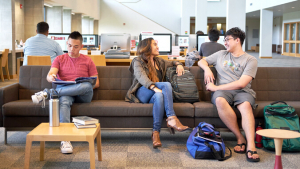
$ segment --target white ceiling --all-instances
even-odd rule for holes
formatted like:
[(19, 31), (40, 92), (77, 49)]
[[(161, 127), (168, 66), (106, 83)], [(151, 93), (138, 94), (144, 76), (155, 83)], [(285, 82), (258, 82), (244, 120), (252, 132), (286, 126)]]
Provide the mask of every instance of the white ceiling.
[[(292, 2), (276, 6), (268, 8), (265, 9), (273, 11), (273, 18), (283, 16), (284, 13), (288, 13), (298, 11), (300, 11), (300, 0), (299, 0)], [(258, 10), (256, 11), (250, 12), (246, 14), (246, 17), (249, 18), (260, 18), (260, 10)], [(292, 8), (293, 7), (295, 8)]]

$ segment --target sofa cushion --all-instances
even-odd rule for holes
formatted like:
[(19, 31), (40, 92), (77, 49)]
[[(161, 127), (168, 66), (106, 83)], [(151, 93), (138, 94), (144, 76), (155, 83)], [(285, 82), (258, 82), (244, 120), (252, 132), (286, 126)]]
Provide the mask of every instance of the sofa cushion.
[(41, 103), (39, 104), (35, 104), (31, 101), (33, 100), (16, 100), (18, 101), (14, 101), (4, 104), (2, 108), (3, 116), (38, 116), (36, 117), (43, 116), (49, 116), (49, 110), (48, 101), (44, 102), (46, 103), (45, 109), (41, 107)]
[[(215, 106), (210, 102), (197, 102), (193, 104), (195, 107), (195, 117), (219, 117), (218, 114), (216, 106)], [(257, 118), (262, 118), (264, 117), (263, 114), (264, 107), (268, 105), (274, 101), (256, 101), (257, 107), (254, 111), (254, 117)], [(300, 116), (300, 101), (286, 101), (287, 104), (295, 108), (295, 112)], [(234, 108), (234, 110), (238, 118), (241, 118), (241, 115), (237, 108)]]
[[(71, 111), (71, 115), (74, 116), (78, 116), (83, 115), (96, 117), (99, 116), (133, 116), (131, 117), (138, 116), (151, 116), (152, 118), (152, 110), (153, 104), (132, 103), (126, 102), (123, 100), (94, 100), (90, 103), (77, 103), (72, 105)], [(177, 116), (181, 116), (194, 117), (194, 108), (192, 104), (188, 103), (174, 103), (174, 109), (176, 113)]]
[(31, 99), (31, 95), (32, 95), (37, 92), (44, 90), (46, 88), (51, 88), (52, 86), (52, 84), (47, 81), (46, 78), (48, 73), (50, 69), (50, 66), (22, 66), (20, 67), (19, 86), (19, 98), (20, 100), (25, 99)]

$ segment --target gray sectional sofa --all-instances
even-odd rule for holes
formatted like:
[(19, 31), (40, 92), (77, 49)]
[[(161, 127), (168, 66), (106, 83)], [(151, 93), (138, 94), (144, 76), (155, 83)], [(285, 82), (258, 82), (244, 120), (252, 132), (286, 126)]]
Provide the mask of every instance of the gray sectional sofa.
[[(84, 115), (100, 119), (101, 128), (152, 128), (152, 104), (130, 103), (124, 101), (126, 93), (132, 83), (133, 77), (129, 71), (127, 66), (101, 66), (97, 67), (99, 75), (100, 87), (94, 90), (94, 95), (91, 103), (76, 103), (72, 105), (71, 112), (71, 117)], [(51, 84), (46, 81), (46, 76), (51, 66), (22, 66), (20, 69), (20, 75), (19, 82), (0, 89), (0, 127), (5, 127), (5, 144), (7, 139), (7, 131), (12, 131), (31, 130), (39, 124), (43, 122), (49, 122), (49, 117), (48, 102), (46, 102), (46, 108), (41, 108), (41, 105), (32, 104), (31, 95), (46, 88), (52, 88)], [(256, 102), (258, 106), (254, 113), (256, 121), (263, 121), (263, 107), (274, 101), (281, 100), (285, 101), (296, 109), (296, 111), (300, 116), (300, 67), (294, 68), (259, 67), (256, 78), (252, 82), (253, 89), (257, 92)], [(196, 66), (194, 66), (188, 69), (194, 74), (199, 91), (200, 97), (200, 101), (193, 104), (187, 103), (174, 103), (174, 108), (177, 115), (183, 124), (194, 128), (199, 122), (204, 121), (214, 124), (217, 128), (227, 128), (219, 117), (215, 106), (210, 102), (211, 92), (205, 90), (203, 78), (204, 73), (202, 69)], [(241, 116), (237, 109), (235, 110), (240, 121)], [(215, 69), (211, 68), (216, 77), (217, 75)], [(163, 127), (166, 127), (166, 123), (163, 123)]]

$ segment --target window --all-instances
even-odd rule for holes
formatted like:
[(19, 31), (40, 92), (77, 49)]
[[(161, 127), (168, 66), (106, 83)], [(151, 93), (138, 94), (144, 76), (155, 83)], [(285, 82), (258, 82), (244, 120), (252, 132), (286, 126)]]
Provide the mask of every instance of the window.
[(300, 57), (300, 22), (293, 22), (291, 23), (285, 23), (284, 26), (284, 36), (283, 53), (281, 54), (288, 56)]

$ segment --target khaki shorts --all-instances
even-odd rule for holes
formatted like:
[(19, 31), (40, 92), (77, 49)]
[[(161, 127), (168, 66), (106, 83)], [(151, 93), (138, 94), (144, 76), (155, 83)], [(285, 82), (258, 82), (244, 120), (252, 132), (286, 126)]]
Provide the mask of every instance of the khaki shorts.
[(253, 109), (255, 109), (257, 106), (257, 104), (255, 104), (255, 98), (250, 94), (242, 90), (220, 90), (215, 92), (214, 93), (213, 91), (211, 100), (214, 105), (216, 105), (215, 102), (216, 98), (218, 97), (222, 97), (228, 102), (230, 106), (235, 106), (235, 107), (240, 104), (246, 101), (250, 103)]

